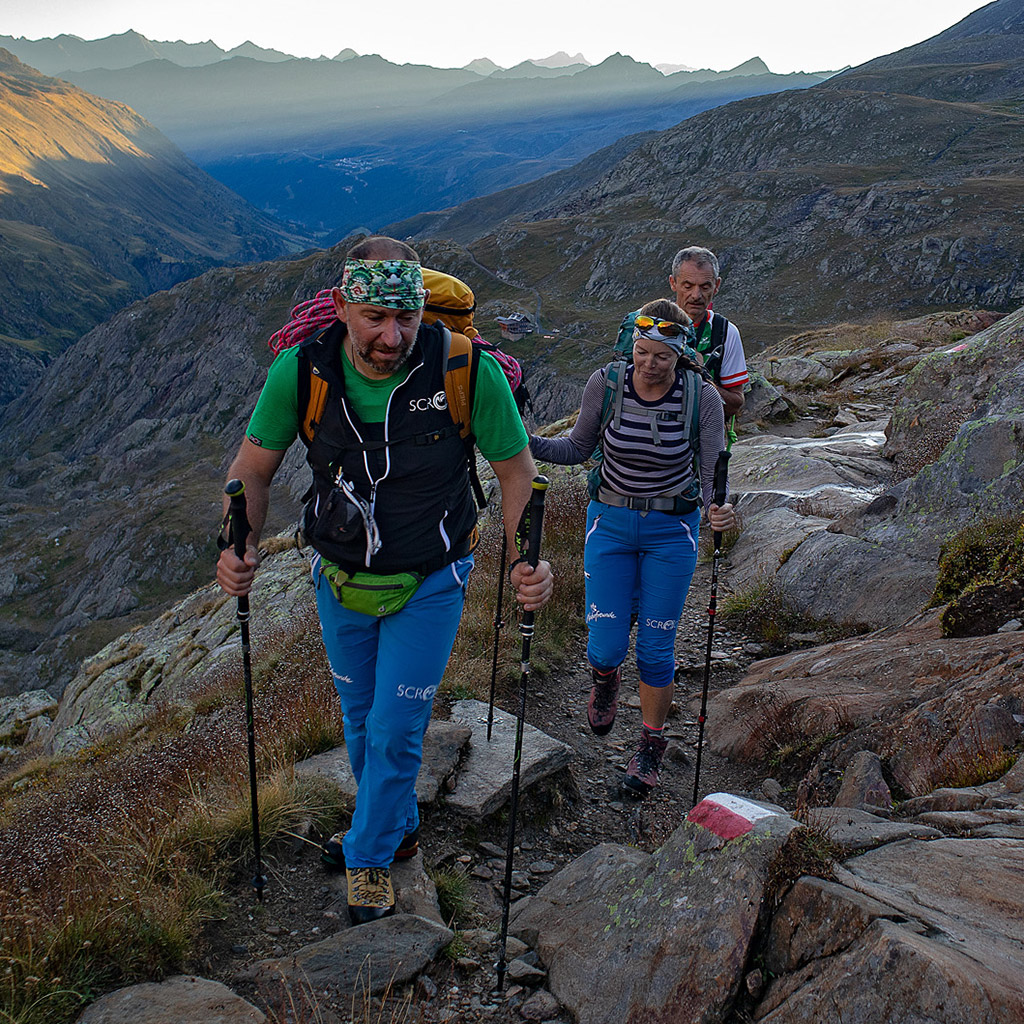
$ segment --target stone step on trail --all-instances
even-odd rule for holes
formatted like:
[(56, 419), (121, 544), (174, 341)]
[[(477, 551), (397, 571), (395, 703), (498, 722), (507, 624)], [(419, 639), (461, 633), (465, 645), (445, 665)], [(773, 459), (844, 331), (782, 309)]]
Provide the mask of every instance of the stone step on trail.
[[(421, 805), (434, 803), (445, 784), (455, 771), (462, 751), (470, 739), (471, 731), (467, 726), (435, 719), (429, 723), (424, 739), (423, 759), (416, 785), (417, 801)], [(345, 745), (340, 745), (295, 764), (296, 775), (314, 775), (327, 778), (336, 783), (345, 794), (354, 801), (357, 789)]]
[[(446, 798), (447, 806), (475, 820), (481, 820), (501, 808), (510, 799), (517, 718), (495, 707), (491, 740), (487, 739), (488, 704), (475, 700), (464, 700), (454, 703), (450, 719), (471, 729), (468, 753), (459, 770), (454, 790)], [(525, 723), (520, 771), (520, 792), (564, 768), (571, 760), (572, 748)]]

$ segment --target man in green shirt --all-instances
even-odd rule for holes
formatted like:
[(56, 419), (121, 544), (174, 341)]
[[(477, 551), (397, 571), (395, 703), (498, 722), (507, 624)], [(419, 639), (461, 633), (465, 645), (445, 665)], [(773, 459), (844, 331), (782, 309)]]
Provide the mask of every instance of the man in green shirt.
[[(217, 565), (218, 583), (234, 597), (249, 592), (258, 562), (257, 545), (266, 516), (270, 484), (300, 426), (299, 373), (310, 371), (328, 386), (327, 400), (307, 451), (315, 489), (304, 516), (304, 532), (316, 550), (312, 570), (324, 642), (344, 714), (346, 745), (359, 790), (350, 830), (333, 838), (324, 857), (347, 869), (349, 914), (356, 925), (394, 912), (389, 866), (397, 851), (414, 851), (419, 820), (414, 788), (433, 699), (449, 657), (461, 615), (476, 536), (476, 511), (469, 485), (463, 442), (448, 410), (444, 387), (447, 351), (442, 327), (421, 324), (425, 293), (418, 255), (402, 242), (383, 236), (366, 239), (349, 252), (341, 285), (331, 291), (338, 321), (300, 347), (282, 350), (272, 366), (229, 476), (244, 481), (252, 532), (244, 561), (225, 548)], [(535, 470), (526, 435), (501, 368), (481, 352), (472, 407), (472, 429), (500, 484), (506, 535), (513, 551), (518, 517), (529, 498)], [(513, 561), (509, 578), (525, 610), (537, 610), (549, 599), (553, 583), (549, 565), (543, 561), (534, 569), (522, 557)]]

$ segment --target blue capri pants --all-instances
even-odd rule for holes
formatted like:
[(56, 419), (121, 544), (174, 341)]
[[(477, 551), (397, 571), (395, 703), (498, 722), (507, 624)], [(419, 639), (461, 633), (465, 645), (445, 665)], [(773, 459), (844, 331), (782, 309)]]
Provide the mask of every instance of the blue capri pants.
[(423, 738), (431, 715), (433, 699), (449, 659), (463, 609), (466, 583), (474, 563), (470, 555), (428, 575), (408, 603), (398, 613), (378, 618), (342, 607), (320, 569), (320, 555), (315, 555), (311, 564), (323, 640), (343, 713), (346, 748), (357, 785), (356, 808), (342, 846), (347, 867), (387, 867), (404, 835), (420, 824), (415, 785), (422, 759)]
[(623, 663), (628, 649), (631, 617), (634, 606), (638, 612), (636, 650), (638, 673), (642, 682), (653, 687), (664, 687), (673, 681), (675, 664), (674, 649), (678, 623), (696, 564), (700, 510), (681, 515), (657, 511), (643, 512), (593, 501), (588, 506), (584, 561), (589, 664), (605, 672)]

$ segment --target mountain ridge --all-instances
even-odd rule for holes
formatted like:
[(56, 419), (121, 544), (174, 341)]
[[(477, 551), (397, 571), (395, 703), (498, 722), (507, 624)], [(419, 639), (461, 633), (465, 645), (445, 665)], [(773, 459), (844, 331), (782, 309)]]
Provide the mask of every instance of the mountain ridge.
[(252, 208), (189, 161), (170, 141), (130, 108), (91, 95), (62, 80), (45, 76), (0, 48), (0, 118), (6, 127), (0, 138), (0, 265), (9, 284), (0, 318), (0, 337), (49, 351), (69, 343), (126, 302), (222, 263), (284, 254), (305, 244), (307, 240)]
[[(205, 169), (261, 209), (302, 224), (326, 239), (363, 225), (374, 228), (432, 207), (445, 206), (565, 168), (625, 135), (668, 126), (707, 107), (752, 94), (806, 86), (824, 79), (800, 75), (667, 75), (619, 53), (598, 64), (567, 75), (561, 68), (550, 78), (483, 76), (464, 69), (435, 69), (420, 65), (394, 65), (378, 55), (356, 56), (344, 62), (303, 60), (269, 64), (238, 58), (199, 68), (181, 68), (166, 61), (153, 61), (117, 72), (86, 72), (69, 76), (77, 85), (128, 104), (161, 128)], [(351, 101), (339, 106), (338, 95)]]
[(0, 35), (0, 45), (45, 74), (59, 76), (61, 72), (81, 71), (97, 67), (122, 68), (150, 59), (169, 59), (184, 66), (199, 66), (240, 55), (271, 61), (291, 59), (290, 55), (277, 50), (262, 48), (248, 41), (226, 51), (211, 40), (195, 43), (151, 40), (133, 29), (89, 41), (77, 35), (67, 34), (33, 40), (23, 37)]

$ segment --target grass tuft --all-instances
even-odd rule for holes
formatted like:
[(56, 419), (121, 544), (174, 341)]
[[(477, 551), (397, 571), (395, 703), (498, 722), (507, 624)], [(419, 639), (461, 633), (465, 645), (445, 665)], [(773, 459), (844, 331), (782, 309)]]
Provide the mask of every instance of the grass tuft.
[[(584, 606), (584, 580), (582, 570), (582, 552), (588, 497), (582, 476), (555, 479), (546, 499), (541, 557), (550, 563), (556, 582), (553, 598), (537, 615), (535, 632), (531, 645), (531, 672), (541, 678), (563, 665), (580, 630)], [(440, 690), (452, 700), (470, 696), (485, 699), (489, 692), (492, 672), (501, 538), (500, 516), (495, 508), (487, 521), (481, 523), (481, 540), (475, 554), (476, 566), (470, 580), (468, 597), (453, 651)], [(503, 626), (498, 632), (496, 691), (503, 702), (511, 698), (519, 681), (522, 638), (517, 627), (518, 609), (506, 572), (503, 590)]]
[(475, 905), (471, 893), (472, 888), (470, 876), (461, 865), (432, 869), (428, 869), (428, 873), (434, 883), (437, 892), (438, 902), (442, 918), (449, 927), (466, 926), (475, 910)]
[(842, 623), (812, 617), (800, 611), (776, 577), (766, 575), (761, 577), (748, 587), (725, 598), (720, 605), (719, 613), (723, 621), (730, 622), (769, 648), (778, 651), (794, 646), (791, 638), (793, 633), (814, 633), (818, 642), (831, 642), (866, 632), (870, 628), (862, 624)]

